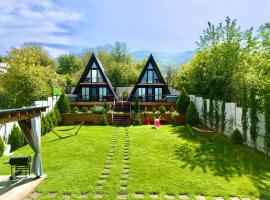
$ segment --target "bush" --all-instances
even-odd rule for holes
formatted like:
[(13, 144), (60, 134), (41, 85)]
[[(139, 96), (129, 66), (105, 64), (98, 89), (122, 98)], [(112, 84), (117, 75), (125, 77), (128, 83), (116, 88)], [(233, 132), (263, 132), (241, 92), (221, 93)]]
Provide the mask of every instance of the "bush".
[(128, 99), (128, 92), (123, 92), (122, 95), (124, 101)]
[(5, 148), (4, 142), (2, 138), (0, 136), (0, 157), (3, 155)]
[(46, 117), (47, 123), (47, 132), (51, 132), (49, 131), (54, 127), (52, 119), (50, 115), (51, 114), (48, 114), (44, 117)]
[(159, 112), (162, 114), (164, 114), (166, 111), (166, 109), (162, 104), (159, 108)]
[(179, 114), (180, 113), (175, 112), (172, 112), (171, 114), (171, 118), (172, 120), (176, 120), (178, 118)]
[(106, 109), (104, 107), (98, 106), (93, 106), (91, 110), (93, 112), (91, 113), (99, 114), (103, 114), (107, 113)]
[(133, 104), (133, 109), (135, 112), (139, 112), (140, 110), (140, 105), (139, 100), (136, 96), (134, 103)]
[(89, 111), (88, 107), (83, 107), (79, 110), (84, 113), (85, 113)]
[(23, 146), (24, 146), (24, 141), (25, 143), (23, 135), (21, 131), (18, 127), (19, 126), (14, 125), (12, 129), (11, 133), (8, 139), (8, 144), (12, 145), (11, 146), (11, 151), (14, 151)]
[(76, 106), (72, 108), (72, 113), (76, 113), (80, 111), (79, 110), (77, 106)]
[(47, 132), (47, 128), (46, 125), (47, 127), (46, 120), (46, 119), (43, 115), (41, 118), (41, 135), (45, 135)]
[(231, 136), (231, 139), (234, 144), (243, 144), (243, 137), (240, 131), (236, 128), (233, 132)]
[(134, 123), (136, 125), (142, 125), (141, 119), (139, 114), (137, 114), (135, 118)]
[(194, 102), (191, 101), (188, 107), (186, 114), (186, 123), (193, 125), (195, 125), (199, 123), (199, 117), (196, 106), (195, 106)]
[(203, 101), (202, 112), (203, 119), (205, 124), (207, 124), (207, 101), (204, 97)]
[(173, 106), (171, 106), (170, 111), (171, 113), (175, 112), (175, 110)]
[(250, 93), (250, 136), (255, 145), (256, 143), (258, 132), (258, 118), (257, 113), (258, 107), (256, 97), (256, 92), (254, 88), (251, 88)]
[(214, 108), (213, 101), (214, 100), (210, 99), (209, 106), (209, 114), (208, 112), (209, 121), (211, 128), (213, 127), (213, 123), (214, 113)]
[(54, 108), (55, 113), (58, 123), (58, 125), (61, 124), (62, 120), (60, 113), (57, 107)]
[(214, 110), (215, 124), (216, 131), (218, 132), (220, 127), (220, 117), (219, 108), (219, 104), (218, 100), (215, 100), (214, 105)]
[(153, 107), (152, 111), (155, 115), (156, 112), (156, 109), (154, 108)]
[(57, 102), (57, 107), (60, 113), (66, 113), (70, 112), (70, 106), (67, 98), (65, 94), (63, 92), (62, 94)]
[(107, 126), (108, 124), (107, 117), (104, 113), (104, 115), (102, 115), (100, 119), (100, 123), (99, 124), (103, 126)]
[(57, 126), (58, 125), (58, 121), (54, 110), (53, 110), (49, 113), (53, 123), (53, 127)]
[(103, 108), (104, 106), (104, 108), (106, 111), (107, 113), (110, 109), (110, 106), (106, 104), (108, 103), (105, 102)]
[(176, 105), (176, 109), (178, 113), (186, 113), (187, 111), (187, 109), (189, 105), (190, 100), (189, 96), (188, 96), (186, 91), (185, 88), (183, 88), (180, 95), (177, 100)]

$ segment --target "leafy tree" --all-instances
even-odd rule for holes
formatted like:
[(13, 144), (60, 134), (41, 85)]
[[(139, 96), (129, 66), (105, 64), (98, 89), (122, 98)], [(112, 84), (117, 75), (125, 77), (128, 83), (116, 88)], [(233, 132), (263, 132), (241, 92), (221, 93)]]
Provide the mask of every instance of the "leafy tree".
[(242, 108), (242, 117), (241, 117), (243, 133), (243, 138), (244, 142), (247, 142), (247, 132), (248, 126), (247, 128), (248, 124), (247, 125), (248, 121), (247, 115), (248, 111), (248, 101), (247, 88), (245, 87), (243, 87), (242, 92), (242, 96), (241, 100), (242, 100), (241, 104)]
[(221, 118), (220, 116), (221, 124), (221, 132), (224, 133), (226, 126), (226, 114), (225, 107), (226, 103), (225, 99), (227, 98), (224, 98), (222, 102), (221, 111)]
[(70, 112), (70, 106), (67, 98), (65, 94), (63, 92), (62, 94), (58, 100), (57, 103), (57, 107), (60, 113), (66, 113)]
[(131, 61), (131, 57), (128, 53), (128, 51), (127, 44), (125, 43), (115, 42), (115, 43), (111, 51), (111, 55), (114, 61), (119, 62), (129, 63)]
[(8, 144), (12, 145), (11, 146), (11, 151), (14, 151), (23, 146), (24, 146), (24, 138), (21, 131), (18, 127), (19, 126), (14, 125), (11, 131), (11, 133), (8, 139)]
[(256, 93), (255, 88), (252, 87), (250, 90), (250, 124), (251, 122), (250, 129), (250, 135), (253, 142), (254, 142), (254, 146), (256, 147), (256, 143), (258, 132), (258, 122), (257, 111), (258, 107), (256, 99)]
[(133, 108), (136, 113), (140, 111), (140, 103), (138, 98), (137, 97), (134, 99)]
[(192, 101), (191, 100), (187, 109), (186, 116), (186, 123), (193, 125), (199, 124), (199, 115), (197, 111), (197, 109), (194, 102)]
[(220, 127), (220, 119), (219, 108), (219, 104), (218, 100), (215, 100), (214, 103), (214, 110), (215, 124), (216, 131), (218, 132)]
[(207, 124), (207, 99), (204, 98), (203, 100), (202, 113), (205, 124)]
[(178, 113), (186, 113), (188, 106), (189, 106), (190, 100), (189, 96), (188, 96), (186, 91), (185, 88), (182, 88), (181, 93), (177, 100), (176, 105), (176, 109)]
[(269, 94), (266, 94), (264, 98), (265, 98), (264, 101), (264, 112), (265, 128), (265, 132), (264, 141), (266, 150), (266, 154), (267, 156), (269, 155), (270, 147), (270, 99)]
[(58, 61), (59, 65), (57, 70), (59, 74), (71, 74), (76, 72), (82, 69), (81, 61), (80, 61), (79, 57), (74, 54), (71, 54), (67, 55), (63, 55), (59, 56)]
[(214, 100), (210, 99), (209, 109), (209, 113), (208, 114), (210, 126), (213, 127), (213, 123), (214, 113), (214, 108), (213, 101)]

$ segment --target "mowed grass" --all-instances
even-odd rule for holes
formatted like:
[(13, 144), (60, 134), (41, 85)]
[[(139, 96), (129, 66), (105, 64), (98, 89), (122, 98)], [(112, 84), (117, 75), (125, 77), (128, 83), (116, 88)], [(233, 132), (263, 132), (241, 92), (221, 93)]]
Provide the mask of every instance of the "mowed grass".
[[(95, 193), (103, 193), (103, 199), (116, 199), (118, 194), (128, 194), (131, 200), (134, 193), (143, 193), (148, 200), (151, 193), (156, 193), (160, 195), (161, 199), (165, 199), (165, 194), (188, 194), (193, 200), (197, 194), (206, 195), (208, 199), (212, 199), (216, 196), (221, 196), (227, 199), (232, 196), (243, 197), (263, 197), (270, 200), (270, 161), (260, 154), (246, 147), (232, 144), (228, 139), (220, 135), (190, 132), (185, 126), (162, 125), (160, 130), (156, 130), (153, 126), (132, 126), (128, 127), (129, 146), (128, 150), (129, 164), (129, 169), (127, 185), (127, 190), (120, 190), (121, 184), (120, 180), (123, 176), (123, 163), (125, 128), (118, 128), (110, 126), (83, 126), (78, 135), (60, 141), (52, 132), (42, 137), (42, 149), (41, 153), (43, 164), (43, 170), (49, 177), (38, 187), (37, 191), (42, 193), (40, 199), (48, 199), (48, 192), (57, 192), (57, 199), (61, 199), (63, 194), (71, 194), (74, 199), (79, 199), (80, 193), (87, 193), (91, 200)], [(112, 159), (112, 165), (107, 179), (104, 183), (104, 188), (100, 190), (95, 188), (107, 162), (107, 155), (111, 150), (113, 134), (116, 136), (116, 142), (114, 146), (115, 152)], [(33, 155), (32, 150), (27, 146), (16, 151), (13, 155)], [(0, 165), (0, 174), (10, 174), (9, 165)], [(1, 157), (0, 162), (4, 162), (9, 159)], [(58, 127), (62, 130), (67, 127)]]

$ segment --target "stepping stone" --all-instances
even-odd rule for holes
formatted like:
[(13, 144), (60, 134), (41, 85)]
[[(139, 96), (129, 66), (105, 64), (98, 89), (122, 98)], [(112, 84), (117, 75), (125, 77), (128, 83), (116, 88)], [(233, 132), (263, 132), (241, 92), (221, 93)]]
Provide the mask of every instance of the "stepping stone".
[(123, 177), (124, 178), (128, 178), (128, 174), (124, 174)]
[(112, 164), (112, 160), (106, 160), (106, 164)]
[(34, 192), (31, 194), (31, 198), (36, 199), (42, 194), (39, 192)]
[(127, 186), (120, 186), (120, 190), (127, 190)]
[(106, 172), (103, 172), (102, 175), (108, 175), (110, 173)]
[(128, 171), (124, 171), (123, 174), (124, 175), (128, 175)]
[(189, 199), (189, 196), (186, 194), (180, 194), (179, 197), (181, 199)]
[(104, 196), (100, 193), (96, 193), (96, 195), (95, 193), (93, 198), (98, 199), (104, 198), (102, 197)]
[(156, 193), (152, 193), (151, 195), (150, 193), (150, 198), (155, 199), (159, 198), (159, 195)]
[(240, 200), (240, 198), (238, 197), (231, 197), (230, 200)]
[(215, 200), (224, 200), (224, 198), (222, 197), (214, 197)]
[(196, 196), (197, 200), (206, 200), (206, 197), (201, 195), (198, 195)]
[(136, 193), (132, 196), (135, 197), (133, 198), (140, 199), (144, 198), (144, 194), (140, 193)]
[(123, 169), (123, 173), (129, 173), (129, 169)]
[(110, 164), (105, 164), (104, 168), (106, 169), (110, 169), (112, 165)]
[(100, 178), (105, 179), (107, 179), (108, 175), (106, 174), (103, 175), (103, 173), (100, 177)]
[(247, 198), (242, 198), (242, 200), (251, 200), (251, 198), (249, 197), (245, 197)]
[(79, 197), (80, 198), (84, 199), (88, 198), (88, 194), (86, 193), (81, 193)]
[(127, 169), (128, 171), (129, 167), (130, 166), (125, 166), (127, 165), (123, 166), (123, 169)]
[(104, 186), (100, 184), (101, 185), (96, 185), (96, 189), (101, 190), (105, 187)]
[(106, 173), (110, 171), (110, 169), (104, 169), (103, 171)]
[(118, 196), (117, 194), (117, 199), (127, 199), (128, 197), (128, 195), (124, 194), (119, 194)]
[(164, 197), (167, 199), (175, 199), (175, 195), (171, 194), (166, 194)]
[(52, 198), (56, 197), (57, 193), (53, 192), (49, 192), (48, 195), (48, 197)]
[(62, 198), (63, 197), (65, 199), (70, 199), (71, 197), (71, 195), (69, 194), (63, 194)]
[(266, 200), (263, 198), (256, 198), (256, 200)]

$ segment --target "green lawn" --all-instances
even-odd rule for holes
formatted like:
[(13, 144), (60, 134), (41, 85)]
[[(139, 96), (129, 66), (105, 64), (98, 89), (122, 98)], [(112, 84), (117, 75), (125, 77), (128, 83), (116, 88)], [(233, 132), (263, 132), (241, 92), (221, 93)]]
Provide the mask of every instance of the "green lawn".
[[(134, 193), (143, 193), (148, 200), (151, 193), (158, 193), (164, 199), (165, 194), (188, 194), (193, 200), (197, 194), (204, 195), (211, 199), (216, 196), (222, 196), (227, 199), (231, 196), (245, 197), (249, 196), (253, 198), (262, 196), (270, 200), (270, 161), (260, 154), (246, 147), (231, 144), (225, 137), (198, 133), (192, 134), (185, 126), (178, 126), (162, 125), (159, 131), (150, 126), (131, 126), (127, 129), (108, 126), (83, 126), (78, 135), (61, 140), (51, 133), (42, 138), (42, 152), (43, 170), (49, 176), (37, 190), (42, 193), (40, 199), (48, 199), (48, 192), (58, 192), (57, 198), (61, 199), (62, 194), (71, 194), (74, 199), (79, 198), (80, 193), (88, 193), (91, 200), (95, 193), (103, 193), (103, 199), (113, 200), (119, 194), (128, 194), (131, 200)], [(95, 187), (104, 169), (108, 155), (111, 150), (111, 146), (114, 146), (115, 152), (112, 158), (112, 164), (102, 190)], [(32, 152), (29, 147), (24, 147), (15, 152), (15, 155), (31, 155)], [(123, 162), (127, 162), (128, 174), (127, 182), (120, 181), (123, 176)], [(10, 169), (8, 165), (0, 165), (0, 174), (8, 174)], [(111, 142), (115, 134), (116, 141), (115, 145)], [(0, 162), (8, 161), (8, 158), (1, 158)], [(127, 186), (127, 190), (121, 190), (120, 186)], [(129, 157), (129, 161), (123, 161), (124, 157)], [(128, 129), (128, 137), (124, 134)], [(128, 139), (130, 147), (126, 147)]]

